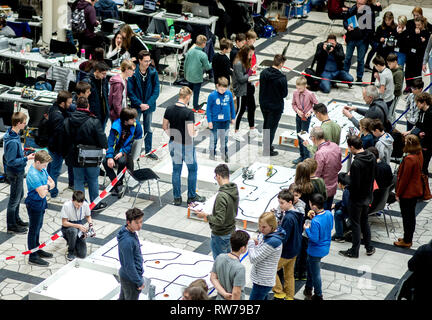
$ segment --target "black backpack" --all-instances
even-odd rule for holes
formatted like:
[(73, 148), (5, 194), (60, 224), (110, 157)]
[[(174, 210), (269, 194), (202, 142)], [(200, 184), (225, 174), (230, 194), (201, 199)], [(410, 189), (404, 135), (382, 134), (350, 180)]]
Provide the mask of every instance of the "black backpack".
[(311, 76), (304, 76), (306, 77), (307, 85), (310, 91), (318, 91), (319, 89), (321, 80), (316, 78), (310, 77), (313, 76), (318, 76), (313, 68), (315, 61), (314, 59), (313, 61), (310, 68), (306, 68), (304, 72), (305, 73)]
[(35, 137), (34, 139), (36, 144), (42, 148), (44, 148), (48, 147), (49, 141), (49, 123), (48, 116), (44, 117), (40, 122), (37, 130), (35, 130)]

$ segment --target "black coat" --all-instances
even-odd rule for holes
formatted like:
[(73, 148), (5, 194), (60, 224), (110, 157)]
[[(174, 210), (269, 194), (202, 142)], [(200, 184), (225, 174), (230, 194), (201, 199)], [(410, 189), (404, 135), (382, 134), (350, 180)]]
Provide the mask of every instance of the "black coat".
[(421, 245), (414, 254), (412, 258), (408, 262), (408, 269), (413, 272), (414, 279), (413, 283), (415, 289), (414, 300), (429, 301), (430, 295), (430, 285), (432, 281), (432, 275), (430, 271), (432, 267), (432, 241), (427, 244)]
[(357, 205), (367, 206), (372, 203), (373, 195), (373, 186), (375, 177), (375, 173), (376, 161), (375, 157), (370, 151), (364, 150), (366, 151), (356, 154), (350, 168), (350, 203)]
[(84, 109), (77, 109), (69, 118), (65, 120), (65, 126), (68, 128), (65, 131), (65, 144), (69, 145), (70, 147), (66, 161), (66, 164), (75, 167), (79, 167), (78, 162), (78, 151), (76, 146), (80, 144), (93, 146), (99, 148), (107, 149), (108, 147), (107, 138), (102, 128), (100, 120), (88, 110)]
[(288, 93), (288, 85), (286, 77), (281, 71), (273, 67), (269, 67), (264, 70), (260, 75), (259, 101), (261, 109), (264, 111), (271, 111), (278, 112), (282, 113), (284, 108), (284, 99)]
[[(82, 80), (88, 82), (91, 86), (91, 93), (88, 99), (90, 107), (90, 111), (103, 123), (106, 122), (109, 117), (109, 106), (108, 99), (109, 91), (108, 82), (107, 78), (102, 79), (101, 86), (99, 81), (95, 79), (94, 73), (90, 73), (88, 77)], [(106, 100), (104, 105), (102, 99)]]
[[(324, 50), (323, 46), (324, 42), (320, 42), (317, 46), (316, 52), (314, 57), (314, 61), (317, 63), (316, 72), (319, 77), (323, 72), (329, 55), (328, 51)], [(338, 70), (343, 70), (343, 64), (345, 57), (345, 56), (342, 45), (338, 42), (335, 47), (331, 54), (334, 58), (336, 62)]]
[(56, 101), (49, 110), (48, 115), (48, 132), (49, 136), (48, 143), (48, 150), (59, 154), (64, 156), (64, 144), (63, 140), (64, 134), (64, 121), (69, 115), (66, 109), (61, 108)]

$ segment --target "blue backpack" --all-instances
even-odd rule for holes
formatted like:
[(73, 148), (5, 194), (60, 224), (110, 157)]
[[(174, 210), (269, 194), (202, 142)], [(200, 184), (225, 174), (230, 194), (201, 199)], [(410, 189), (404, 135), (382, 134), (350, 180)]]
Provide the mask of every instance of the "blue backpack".
[(52, 86), (49, 82), (43, 81), (37, 81), (34, 86), (35, 90), (44, 90), (53, 91), (53, 87)]

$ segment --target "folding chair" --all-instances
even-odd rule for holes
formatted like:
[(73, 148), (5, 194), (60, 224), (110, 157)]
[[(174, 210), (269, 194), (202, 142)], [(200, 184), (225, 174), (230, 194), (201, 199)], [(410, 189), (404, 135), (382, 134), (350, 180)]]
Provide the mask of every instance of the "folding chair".
[[(388, 237), (389, 237), (389, 231), (387, 224), (386, 215), (386, 209), (385, 209), (390, 192), (390, 190), (394, 187), (394, 183), (388, 187), (382, 190), (377, 190), (379, 191), (378, 196), (378, 200), (374, 207), (369, 208), (369, 212), (368, 215), (371, 216), (375, 215), (375, 217), (377, 213), (381, 213), (383, 214), (384, 222), (386, 229)], [(392, 225), (392, 227), (390, 231), (394, 231), (394, 227), (391, 215), (389, 215), (390, 220)]]
[[(126, 170), (129, 174), (128, 182), (130, 177), (131, 177), (139, 183), (139, 187), (134, 200), (132, 207), (134, 207), (137, 198), (141, 188), (142, 184), (147, 181), (148, 185), (148, 191), (149, 195), (151, 195), (150, 186), (150, 180), (155, 180), (157, 184), (158, 192), (158, 196), (160, 205), (162, 208), (162, 204), (160, 194), (160, 190), (159, 183), (160, 177), (152, 170), (148, 168), (142, 168), (144, 169), (133, 170), (135, 171)], [(129, 187), (128, 183), (126, 183), (126, 185), (124, 189), (123, 194), (124, 195)]]

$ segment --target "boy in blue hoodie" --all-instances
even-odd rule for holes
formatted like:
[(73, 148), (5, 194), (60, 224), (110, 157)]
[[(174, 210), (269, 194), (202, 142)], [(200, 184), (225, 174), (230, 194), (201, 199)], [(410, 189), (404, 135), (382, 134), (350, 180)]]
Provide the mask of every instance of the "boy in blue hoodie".
[(330, 240), (341, 243), (345, 242), (343, 226), (344, 219), (349, 216), (348, 207), (349, 209), (349, 199), (350, 195), (349, 190), (349, 181), (350, 183), (349, 175), (342, 172), (338, 174), (338, 185), (341, 190), (343, 190), (342, 200), (338, 202), (333, 205), (334, 213), (335, 233)]
[(12, 127), (8, 129), (4, 137), (4, 158), (5, 172), (10, 182), (10, 195), (7, 210), (7, 233), (26, 233), (28, 224), (27, 222), (23, 222), (19, 216), (19, 205), (24, 195), (24, 190), (23, 185), (25, 169), (28, 160), (34, 159), (34, 153), (24, 157), (24, 154), (19, 133), (25, 128), (27, 117), (23, 112), (15, 112), (12, 116)]
[[(318, 193), (314, 193), (309, 200), (311, 209), (308, 214), (311, 219), (310, 225), (304, 223), (304, 229), (309, 239), (307, 251), (307, 265), (308, 269), (307, 274), (307, 279), (305, 289), (303, 293), (306, 297), (305, 300), (323, 300), (322, 291), (322, 285), (320, 271), (320, 262), (322, 258), (329, 254), (331, 239), (331, 232), (333, 228), (333, 216), (329, 210), (324, 210), (324, 196)], [(312, 297), (312, 288), (314, 288), (314, 294)]]
[[(209, 146), (210, 156), (210, 160), (215, 160), (216, 149), (218, 137), (219, 136), (221, 147), (221, 153), (224, 157), (225, 162), (229, 162), (228, 153), (228, 133), (230, 122), (235, 125), (235, 117), (236, 115), (234, 105), (233, 95), (228, 89), (229, 84), (228, 79), (224, 77), (220, 77), (216, 85), (216, 90), (211, 93), (208, 97), (206, 113), (207, 113), (208, 126), (212, 133), (213, 138), (210, 142)], [(224, 138), (224, 141), (221, 139)]]
[(137, 208), (133, 208), (126, 211), (126, 225), (122, 227), (117, 236), (119, 257), (121, 267), (119, 271), (120, 282), (121, 286), (119, 300), (138, 300), (139, 295), (145, 286), (143, 276), (144, 269), (143, 266), (143, 260), (141, 252), (140, 244), (137, 233), (142, 227), (144, 212)]
[(302, 239), (302, 230), (304, 213), (297, 211), (294, 206), (294, 195), (287, 189), (283, 189), (278, 195), (279, 206), (284, 213), (281, 225), (286, 234), (283, 244), (281, 256), (278, 263), (277, 270), (283, 269), (284, 283), (283, 288), (277, 272), (276, 277), (276, 284), (273, 288), (274, 295), (274, 299), (283, 300), (294, 300), (295, 288), (294, 269), (296, 257), (300, 251)]

